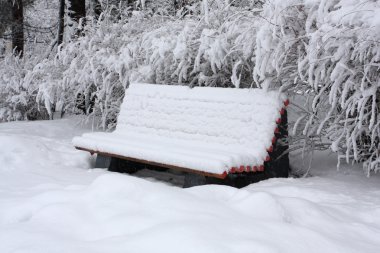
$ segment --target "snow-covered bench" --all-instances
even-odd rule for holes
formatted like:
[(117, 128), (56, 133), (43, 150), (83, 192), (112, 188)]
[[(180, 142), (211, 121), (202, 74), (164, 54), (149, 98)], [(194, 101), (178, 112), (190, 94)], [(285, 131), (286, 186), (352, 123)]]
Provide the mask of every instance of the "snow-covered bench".
[[(76, 148), (103, 156), (114, 157), (136, 162), (185, 171), (215, 178), (224, 179), (230, 174), (242, 173), (247, 174), (264, 171), (266, 162), (274, 159), (273, 154), (278, 153), (275, 143), (280, 134), (287, 134), (286, 129), (279, 124), (287, 119), (285, 108), (287, 101), (284, 95), (274, 91), (265, 91), (261, 89), (242, 89), (199, 87), (191, 88), (184, 86), (141, 84), (136, 83), (130, 85), (125, 94), (115, 131), (111, 133), (88, 133), (73, 139), (73, 143)], [(287, 176), (288, 164), (285, 172), (274, 176)]]

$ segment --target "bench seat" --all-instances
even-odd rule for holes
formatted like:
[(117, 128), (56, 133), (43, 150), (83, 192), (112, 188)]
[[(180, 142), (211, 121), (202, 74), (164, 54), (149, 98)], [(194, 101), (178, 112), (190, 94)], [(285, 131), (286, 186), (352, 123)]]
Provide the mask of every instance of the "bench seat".
[(116, 130), (111, 133), (88, 133), (73, 139), (73, 143), (76, 148), (106, 155), (141, 161), (198, 172), (208, 173), (212, 176), (223, 178), (233, 169), (242, 166), (258, 167), (264, 163), (268, 156), (267, 150), (271, 147), (275, 129), (277, 125), (276, 120), (281, 117), (280, 112), (283, 107), (284, 96), (277, 92), (254, 89), (206, 88), (190, 88), (183, 86), (177, 86), (142, 84), (131, 84), (127, 90), (118, 119)]

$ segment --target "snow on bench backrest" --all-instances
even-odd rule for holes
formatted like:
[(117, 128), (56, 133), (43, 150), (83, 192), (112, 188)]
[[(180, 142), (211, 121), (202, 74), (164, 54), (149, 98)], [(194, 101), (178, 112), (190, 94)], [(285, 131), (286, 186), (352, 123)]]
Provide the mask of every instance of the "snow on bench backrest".
[(280, 116), (280, 111), (283, 106), (284, 96), (274, 91), (267, 92), (261, 89), (242, 89), (199, 87), (191, 88), (184, 86), (178, 86), (143, 84), (131, 84), (127, 91), (118, 119), (116, 133), (135, 134), (152, 138), (173, 139), (177, 141), (185, 141), (200, 145), (222, 149), (251, 151), (262, 159), (266, 157), (266, 150), (270, 147), (276, 126), (276, 121)]

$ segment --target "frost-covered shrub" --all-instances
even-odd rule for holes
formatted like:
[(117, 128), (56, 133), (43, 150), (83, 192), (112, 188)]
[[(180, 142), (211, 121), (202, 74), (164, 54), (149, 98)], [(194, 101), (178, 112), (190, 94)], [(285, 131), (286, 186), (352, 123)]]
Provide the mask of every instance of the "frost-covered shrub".
[[(64, 96), (56, 82), (62, 79), (62, 69), (54, 67), (54, 56), (56, 49), (54, 41), (56, 37), (53, 32), (57, 17), (57, 11), (59, 4), (57, 1), (46, 1), (36, 0), (24, 6), (24, 31), (25, 35), (24, 48), (25, 51), (23, 59), (13, 55), (10, 48), (11, 46), (10, 36), (11, 30), (9, 26), (5, 26), (1, 32), (5, 32), (4, 39), (0, 38), (0, 121), (47, 119), (52, 118), (53, 112), (56, 108), (59, 95)], [(66, 17), (65, 23), (69, 24), (65, 29), (65, 37), (68, 42), (73, 36), (76, 25)], [(52, 23), (52, 27), (48, 26)]]
[(145, 20), (145, 13), (135, 12), (133, 16), (128, 18), (128, 23), (123, 19), (115, 21), (113, 14), (115, 9), (111, 8), (96, 21), (91, 19), (87, 20), (84, 30), (85, 36), (63, 45), (54, 59), (44, 61), (34, 69), (35, 75), (34, 81), (38, 82), (40, 86), (38, 99), (48, 104), (59, 104), (59, 107), (66, 111), (74, 111), (79, 108), (85, 111), (87, 115), (101, 118), (100, 126), (105, 129), (113, 128), (125, 90), (129, 82), (130, 77), (138, 66), (138, 62), (133, 56), (142, 33), (153, 29), (166, 20), (159, 19), (155, 20), (151, 19)]
[(25, 58), (21, 60), (18, 56), (14, 56), (11, 54), (6, 54), (4, 58), (0, 62), (0, 121), (26, 120), (47, 119), (48, 115), (44, 107), (37, 102), (36, 98), (38, 91), (38, 87), (29, 84), (28, 80), (26, 77), (32, 70), (33, 64), (37, 59), (26, 55)]
[(256, 59), (254, 73), (256, 82), (265, 86), (268, 84), (281, 86), (298, 93), (308, 95), (310, 99), (310, 110), (303, 112), (296, 125), (294, 131), (299, 131), (306, 139), (321, 136), (328, 139), (333, 150), (343, 154), (346, 160), (363, 161), (368, 170), (379, 170), (380, 158), (379, 150), (380, 146), (380, 77), (379, 73), (380, 51), (380, 2), (363, 0), (355, 1), (334, 0), (330, 1), (315, 0), (311, 1), (298, 0), (284, 1), (277, 0), (268, 2), (264, 6), (262, 24), (257, 34), (256, 47)]
[[(125, 89), (131, 81), (172, 84), (181, 84), (190, 85), (251, 87), (253, 83), (251, 72), (253, 67), (255, 27), (251, 23), (256, 18), (253, 12), (225, 5), (224, 1), (215, 1), (213, 5), (205, 11), (206, 7), (196, 4), (192, 7), (193, 15), (188, 14), (183, 17), (154, 15), (148, 11), (133, 11), (131, 15), (119, 16), (119, 20), (114, 19), (114, 7), (102, 14), (98, 21), (88, 20), (84, 29), (85, 35), (77, 40), (63, 45), (57, 56), (54, 60), (44, 61), (34, 69), (34, 79), (40, 86), (38, 99), (47, 105), (57, 103), (65, 105), (64, 110), (74, 110), (78, 99), (84, 100), (85, 108), (88, 115), (101, 117), (101, 127), (106, 129), (113, 127)], [(95, 108), (88, 106), (92, 100)], [(194, 14), (202, 12), (206, 14), (198, 16)], [(49, 73), (44, 78), (43, 73)]]
[(143, 35), (140, 52), (146, 65), (150, 67), (156, 83), (173, 83), (186, 84), (192, 86), (250, 87), (254, 86), (252, 76), (254, 53), (254, 44), (256, 28), (253, 24), (257, 18), (252, 11), (230, 6), (223, 1), (214, 1), (209, 7), (205, 1), (197, 7), (199, 12), (203, 13), (200, 17), (189, 16), (182, 19), (170, 22), (166, 26)]

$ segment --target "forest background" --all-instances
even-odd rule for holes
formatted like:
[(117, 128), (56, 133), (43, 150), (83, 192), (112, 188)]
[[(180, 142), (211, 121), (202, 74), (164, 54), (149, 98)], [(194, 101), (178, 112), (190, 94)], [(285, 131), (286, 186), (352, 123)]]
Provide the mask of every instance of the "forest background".
[(338, 166), (340, 161), (363, 163), (363, 170), (369, 175), (380, 168), (380, 1), (374, 0), (166, 0), (151, 1), (147, 0), (58, 0), (54, 1), (38, 0), (0, 0), (0, 121), (53, 119), (55, 115), (83, 113), (100, 128), (111, 130), (115, 127), (117, 115), (126, 89), (131, 82), (136, 82), (198, 86), (277, 89), (287, 93), (291, 101), (289, 135), (290, 151), (304, 153), (330, 149), (338, 154)]

